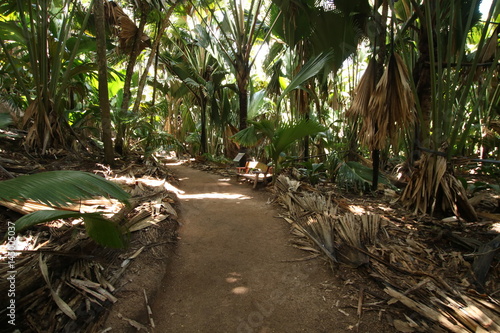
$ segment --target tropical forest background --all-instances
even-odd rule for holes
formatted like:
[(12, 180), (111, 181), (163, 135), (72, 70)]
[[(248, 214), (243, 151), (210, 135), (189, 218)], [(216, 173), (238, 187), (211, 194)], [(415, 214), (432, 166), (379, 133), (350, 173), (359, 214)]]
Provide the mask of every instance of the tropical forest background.
[[(194, 159), (233, 170), (237, 153), (246, 153), (240, 163), (253, 159), (273, 167), (276, 192), (286, 192), (284, 199), (296, 195), (300, 185), (279, 175), (306, 182), (313, 193), (327, 193), (327, 198), (303, 194), (313, 202), (312, 214), (298, 214), (297, 221), (309, 215), (320, 221), (340, 220), (311, 231), (313, 223), (295, 224), (302, 234), (317, 234), (316, 244), (328, 256), (340, 249), (334, 235), (343, 234), (335, 228), (372, 223), (382, 230), (383, 221), (389, 220), (392, 227), (384, 242), (367, 245), (357, 242), (366, 237), (358, 234), (343, 248), (363, 256), (360, 265), (371, 259), (377, 279), (389, 281), (400, 291), (383, 290), (410, 308), (451, 331), (456, 327), (421, 305), (433, 303), (442, 308), (445, 301), (436, 301), (436, 289), (428, 283), (433, 278), (447, 301), (459, 294), (439, 275), (447, 271), (457, 287), (473, 275), (479, 291), (497, 293), (500, 204), (500, 104), (499, 63), (500, 3), (496, 0), (127, 0), (113, 1), (85, 0), (4, 0), (0, 6), (0, 204), (23, 215), (31, 211), (18, 203), (28, 199), (53, 208), (104, 195), (133, 206), (116, 214), (119, 223), (96, 212), (45, 210), (16, 221), (16, 233), (44, 222), (83, 217), (81, 232), (92, 239), (74, 237), (72, 224), (53, 222), (49, 235), (41, 233), (40, 241), (68, 254), (74, 249), (94, 251), (94, 243), (120, 248), (128, 245), (124, 235), (133, 229), (126, 216), (141, 204), (121, 187), (90, 173), (71, 171), (99, 167), (102, 175), (111, 176), (115, 167), (125, 174), (135, 167), (158, 171), (166, 156)], [(77, 315), (62, 299), (75, 296), (74, 289), (54, 293), (47, 272), (71, 270), (76, 259), (61, 266), (56, 256), (26, 254), (25, 270), (18, 269), (26, 291), (18, 305), (42, 308), (50, 296), (57, 303), (51, 319), (63, 313), (70, 319)], [(353, 200), (390, 200), (404, 209), (400, 217), (365, 214), (363, 218), (334, 214), (332, 188)], [(176, 216), (161, 186), (162, 198), (145, 194), (142, 199), (162, 204), (167, 216)], [(496, 308), (494, 317), (498, 322), (498, 299), (480, 294), (475, 306), (488, 303), (484, 313)], [(476, 253), (472, 270), (451, 244)], [(40, 300), (34, 303), (28, 295), (44, 278), (49, 288), (39, 289)], [(500, 328), (471, 315), (464, 322), (475, 331), (471, 321), (477, 320), (484, 327)], [(447, 239), (445, 250), (423, 244)], [(94, 267), (87, 277), (102, 282), (100, 270)], [(135, 231), (151, 225), (133, 217)], [(409, 301), (406, 294), (419, 289), (420, 300)], [(71, 165), (46, 166), (71, 156)], [(292, 208), (302, 200), (289, 201), (291, 215), (306, 208)], [(455, 315), (465, 307), (446, 303)], [(31, 265), (40, 265), (41, 275), (32, 274)], [(99, 295), (112, 302), (115, 298), (106, 292)], [(139, 187), (137, 177), (125, 184)], [(46, 325), (62, 325), (60, 321), (50, 319)], [(460, 294), (461, 305), (471, 300)], [(338, 199), (339, 210), (349, 207)], [(426, 258), (416, 262), (416, 252)], [(405, 269), (391, 264), (405, 262)], [(163, 181), (174, 177), (161, 173)], [(0, 221), (8, 220), (2, 209)]]

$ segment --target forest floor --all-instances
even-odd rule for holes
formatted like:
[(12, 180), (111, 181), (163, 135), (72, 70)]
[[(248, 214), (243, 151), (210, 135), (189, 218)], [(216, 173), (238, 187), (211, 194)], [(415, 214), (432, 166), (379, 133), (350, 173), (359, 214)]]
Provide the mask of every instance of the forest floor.
[[(83, 228), (64, 222), (39, 225), (18, 238), (26, 245), (17, 257), (16, 304), (23, 332), (256, 332), (445, 332), (449, 331), (474, 332), (481, 328), (487, 332), (500, 332), (500, 267), (497, 255), (500, 219), (499, 195), (490, 190), (476, 193), (472, 199), (480, 216), (480, 221), (469, 222), (444, 216), (415, 215), (403, 207), (392, 189), (362, 194), (347, 193), (328, 183), (316, 188), (304, 183), (287, 193), (280, 195), (277, 184), (252, 189), (252, 185), (235, 180), (233, 167), (200, 161), (181, 164), (173, 160), (159, 160), (151, 165), (141, 160), (122, 161), (112, 170), (91, 160), (83, 160), (60, 151), (40, 160), (27, 156), (20, 148), (11, 146), (0, 151), (0, 165), (15, 176), (53, 170), (82, 170), (104, 175), (122, 185), (132, 196), (136, 204), (123, 221), (132, 222), (129, 247), (121, 250), (110, 250), (97, 246), (86, 236)], [(331, 213), (319, 203), (335, 205), (334, 221), (350, 216), (380, 217), (380, 227), (376, 241), (354, 251), (355, 260), (362, 259), (357, 268), (328, 259), (320, 246), (304, 236), (296, 223), (307, 223), (309, 217), (319, 220)], [(52, 300), (50, 288), (40, 272), (42, 266), (48, 267), (50, 282), (58, 294), (76, 313), (78, 320), (70, 320)], [(278, 200), (296, 195), (295, 204), (308, 197), (318, 201), (314, 209), (299, 208), (299, 215), (289, 215), (297, 209)], [(0, 206), (0, 234), (6, 233), (6, 224), (28, 211), (13, 211), (6, 206)], [(478, 288), (472, 272), (478, 258), (489, 253), (494, 254), (483, 265), (484, 288)], [(353, 248), (339, 238), (334, 238), (335, 251), (339, 256), (353, 254)], [(8, 270), (0, 259), (0, 291), (6, 295)], [(0, 332), (13, 332), (5, 323), (5, 311), (1, 311)], [(339, 236), (339, 229), (330, 232), (335, 237)], [(110, 204), (106, 201), (98, 204), (100, 208)], [(497, 247), (489, 251), (485, 245)]]
[[(180, 165), (167, 165), (179, 180), (177, 195), (179, 202), (179, 237), (175, 255), (165, 262), (166, 273), (150, 301), (151, 313), (148, 317), (144, 310), (138, 321), (147, 326), (152, 318), (156, 332), (312, 332), (395, 332), (390, 314), (384, 310), (365, 312), (358, 316), (359, 285), (369, 288), (352, 269), (332, 268), (320, 256), (313, 260), (300, 260), (308, 254), (291, 246), (290, 241), (289, 225), (280, 217), (279, 207), (269, 203), (270, 193), (264, 188), (253, 191), (251, 185), (238, 183), (234, 179)], [(143, 298), (140, 293), (135, 297), (121, 298), (118, 292), (119, 299), (105, 326), (119, 332), (136, 331), (130, 325), (117, 316), (131, 316), (130, 312), (136, 311)], [(138, 276), (134, 280), (158, 280), (154, 266), (151, 272), (143, 263)]]

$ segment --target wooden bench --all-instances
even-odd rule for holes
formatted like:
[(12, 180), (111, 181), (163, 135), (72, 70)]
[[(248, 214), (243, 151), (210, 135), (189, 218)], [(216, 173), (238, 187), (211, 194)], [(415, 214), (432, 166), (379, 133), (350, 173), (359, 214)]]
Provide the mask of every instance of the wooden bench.
[(267, 185), (268, 180), (272, 179), (273, 175), (273, 168), (269, 167), (265, 164), (260, 162), (254, 161), (247, 161), (244, 167), (236, 167), (237, 174), (236, 175), (237, 180), (244, 179), (249, 180), (253, 182), (253, 188), (255, 189), (258, 183), (262, 182)]

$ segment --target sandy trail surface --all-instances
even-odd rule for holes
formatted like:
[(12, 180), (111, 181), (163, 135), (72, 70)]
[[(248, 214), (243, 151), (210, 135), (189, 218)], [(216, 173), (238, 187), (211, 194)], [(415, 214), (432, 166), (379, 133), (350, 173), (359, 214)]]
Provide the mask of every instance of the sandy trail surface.
[[(178, 196), (180, 203), (180, 217), (179, 242), (175, 257), (170, 260), (167, 273), (151, 305), (155, 324), (155, 332), (211, 332), (373, 332), (367, 322), (355, 327), (360, 321), (356, 314), (356, 309), (345, 304), (355, 304), (356, 294), (349, 300), (348, 286), (337, 280), (322, 259), (296, 261), (310, 255), (290, 245), (289, 225), (279, 217), (279, 210), (267, 201), (271, 194), (264, 189), (253, 190), (251, 185), (238, 183), (233, 179), (225, 179), (220, 176), (181, 165), (170, 167), (179, 179)], [(379, 324), (376, 332), (381, 332)]]

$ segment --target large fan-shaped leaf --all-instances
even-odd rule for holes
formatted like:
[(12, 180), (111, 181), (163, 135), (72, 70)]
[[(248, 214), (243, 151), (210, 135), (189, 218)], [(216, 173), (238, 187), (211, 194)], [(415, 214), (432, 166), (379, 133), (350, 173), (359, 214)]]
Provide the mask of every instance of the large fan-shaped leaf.
[(257, 144), (259, 140), (259, 137), (257, 133), (256, 128), (255, 126), (250, 126), (238, 132), (233, 136), (231, 138), (236, 142), (246, 147), (251, 147)]
[(310, 60), (302, 67), (300, 71), (292, 80), (283, 92), (279, 98), (279, 103), (283, 97), (293, 90), (298, 88), (305, 82), (322, 71), (332, 58), (334, 53), (328, 51), (327, 53), (323, 53), (314, 58)]
[(54, 206), (62, 207), (70, 204), (76, 200), (91, 198), (97, 196), (113, 197), (123, 202), (127, 202), (129, 195), (117, 185), (99, 176), (87, 172), (62, 170), (64, 171), (53, 171), (40, 173), (32, 175), (21, 176), (17, 178), (7, 180), (0, 182), (0, 199), (8, 201), (17, 200), (31, 200)]
[(16, 232), (18, 232), (38, 224), (65, 218), (83, 218), (88, 235), (95, 241), (101, 245), (116, 248), (120, 248), (124, 247), (123, 234), (118, 225), (102, 216), (100, 213), (82, 213), (69, 211), (53, 210), (40, 210), (24, 216), (18, 219), (15, 223)]
[(292, 144), (298, 140), (308, 136), (316, 135), (318, 133), (326, 130), (326, 128), (317, 122), (312, 120), (302, 120), (298, 122), (293, 124), (285, 124), (277, 130), (274, 136), (272, 141), (273, 149), (273, 159), (277, 159), (280, 154), (284, 151)]
[(244, 146), (249, 147), (255, 146), (263, 137), (267, 138), (271, 140), (275, 132), (275, 125), (272, 121), (267, 119), (264, 119), (257, 122), (247, 121), (252, 125), (235, 134), (232, 138), (234, 141)]
[[(372, 185), (373, 175), (373, 170), (370, 168), (357, 162), (352, 161), (348, 161), (340, 165), (337, 176), (337, 182), (346, 186), (351, 189), (360, 189), (362, 190)], [(391, 187), (392, 186), (389, 181), (385, 178), (379, 174), (378, 182), (386, 185)]]

